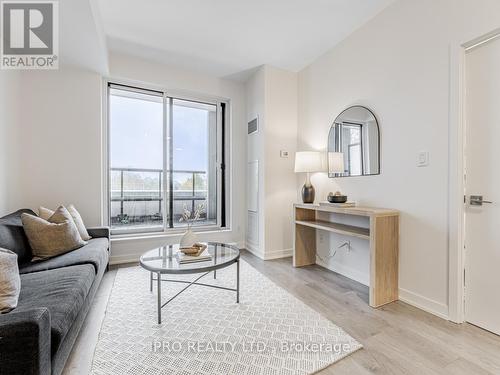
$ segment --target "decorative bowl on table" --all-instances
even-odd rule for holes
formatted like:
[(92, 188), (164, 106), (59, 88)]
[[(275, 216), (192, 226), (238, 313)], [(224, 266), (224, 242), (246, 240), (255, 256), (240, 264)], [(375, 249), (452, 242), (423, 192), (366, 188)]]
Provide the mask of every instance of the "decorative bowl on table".
[(338, 191), (334, 194), (330, 192), (327, 198), (328, 202), (333, 203), (343, 203), (347, 202), (347, 196), (345, 195), (343, 195)]
[(207, 245), (202, 243), (196, 243), (191, 246), (192, 247), (186, 248), (180, 248), (180, 251), (186, 255), (195, 256), (199, 256), (207, 247)]

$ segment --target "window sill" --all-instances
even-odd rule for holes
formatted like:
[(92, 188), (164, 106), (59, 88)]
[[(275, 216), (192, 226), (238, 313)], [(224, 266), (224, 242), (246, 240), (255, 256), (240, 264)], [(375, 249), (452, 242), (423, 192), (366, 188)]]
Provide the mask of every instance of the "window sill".
[[(161, 232), (140, 233), (120, 234), (111, 234), (110, 242), (115, 243), (120, 242), (140, 240), (147, 239), (163, 239), (176, 237), (180, 237), (185, 233), (185, 229), (180, 230)], [(205, 229), (200, 228), (194, 229), (193, 227), (193, 232), (198, 233), (208, 234), (219, 233), (224, 233), (231, 232), (231, 228), (225, 228), (213, 229), (215, 228)]]

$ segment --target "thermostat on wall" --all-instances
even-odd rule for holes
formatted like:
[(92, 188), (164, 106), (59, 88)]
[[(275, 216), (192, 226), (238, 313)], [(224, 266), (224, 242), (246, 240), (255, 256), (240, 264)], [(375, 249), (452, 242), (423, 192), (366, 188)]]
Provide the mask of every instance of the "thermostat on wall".
[(284, 150), (281, 150), (280, 153), (280, 157), (283, 158), (288, 158), (289, 154), (288, 151)]
[(417, 156), (417, 167), (425, 167), (429, 165), (429, 152), (427, 151), (420, 151)]

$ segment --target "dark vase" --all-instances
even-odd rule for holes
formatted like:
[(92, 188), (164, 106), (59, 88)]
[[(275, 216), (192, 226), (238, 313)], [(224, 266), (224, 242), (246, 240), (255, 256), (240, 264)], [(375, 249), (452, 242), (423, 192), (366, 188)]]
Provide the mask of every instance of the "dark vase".
[(304, 184), (302, 190), (302, 197), (303, 203), (314, 203), (315, 195), (315, 190), (313, 186), (312, 185), (308, 185)]

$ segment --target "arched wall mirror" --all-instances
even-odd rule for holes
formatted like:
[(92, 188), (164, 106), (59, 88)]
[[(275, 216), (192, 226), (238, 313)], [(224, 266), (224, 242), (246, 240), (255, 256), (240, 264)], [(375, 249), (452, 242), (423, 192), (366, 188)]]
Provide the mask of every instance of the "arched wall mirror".
[(335, 120), (330, 129), (328, 140), (328, 173), (329, 177), (342, 177), (372, 175), (380, 174), (380, 138), (378, 122), (374, 114), (368, 108), (361, 106), (352, 106), (340, 113)]

